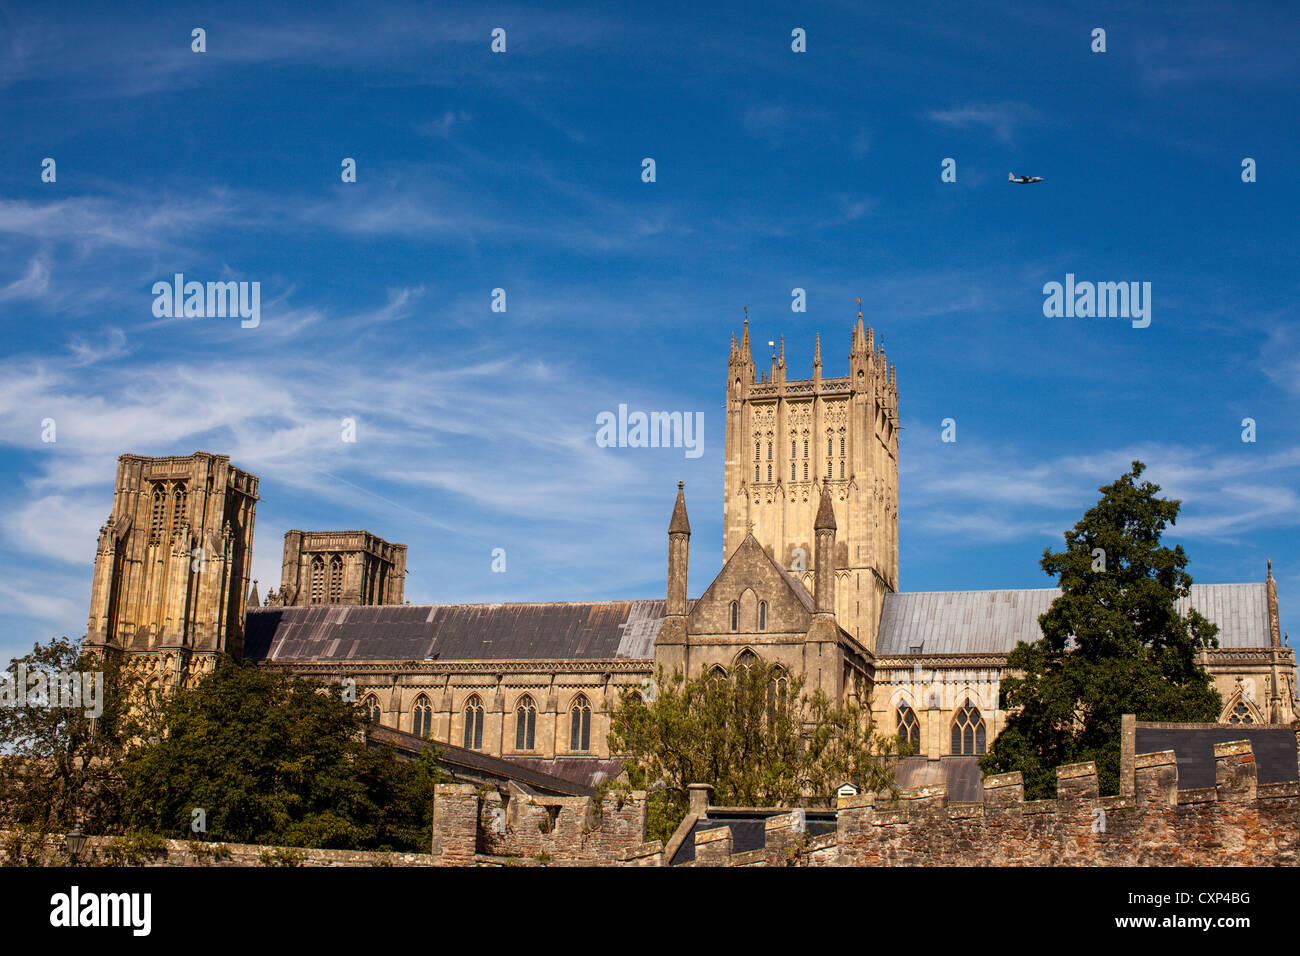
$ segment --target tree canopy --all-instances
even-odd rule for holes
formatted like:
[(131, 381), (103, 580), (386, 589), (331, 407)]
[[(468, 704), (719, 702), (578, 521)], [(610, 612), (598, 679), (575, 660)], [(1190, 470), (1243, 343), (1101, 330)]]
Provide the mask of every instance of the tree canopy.
[(1001, 707), (1010, 712), (1006, 725), (981, 763), (987, 773), (1022, 771), (1027, 795), (1041, 799), (1055, 795), (1055, 768), (1064, 764), (1095, 760), (1103, 793), (1118, 792), (1121, 719), (1126, 712), (1153, 721), (1217, 721), (1223, 702), (1198, 660), (1202, 648), (1217, 647), (1217, 627), (1193, 608), (1180, 615), (1175, 602), (1188, 596), (1192, 582), (1182, 546), (1162, 547), (1161, 534), (1175, 523), (1181, 502), (1159, 497), (1159, 485), (1139, 480), (1146, 466), (1136, 460), (1127, 474), (1099, 489), (1102, 497), (1065, 535), (1064, 551), (1044, 550), (1042, 569), (1059, 580), (1061, 594), (1038, 620), (1043, 637), (1032, 643), (1020, 642), (1007, 658), (1010, 675), (1001, 682)]
[(650, 790), (648, 828), (650, 838), (668, 839), (686, 814), (691, 783), (712, 785), (715, 804), (761, 806), (830, 805), (839, 786), (849, 781), (865, 791), (895, 791), (891, 759), (899, 754), (898, 738), (876, 734), (868, 709), (852, 699), (836, 706), (823, 693), (803, 694), (803, 679), (789, 676), (778, 667), (755, 660), (752, 664), (688, 680), (678, 671), (668, 678), (660, 671), (654, 701), (646, 702), (637, 692), (625, 691), (611, 718), (610, 751), (622, 757), (629, 787)]

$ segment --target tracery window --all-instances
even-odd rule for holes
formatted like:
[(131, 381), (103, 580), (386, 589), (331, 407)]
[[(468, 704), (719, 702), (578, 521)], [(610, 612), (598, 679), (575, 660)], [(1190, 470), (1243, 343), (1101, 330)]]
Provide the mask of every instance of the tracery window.
[(381, 712), (378, 700), (372, 693), (363, 700), (363, 707), (370, 722), (377, 725), (380, 723)]
[(343, 564), (341, 556), (335, 554), (330, 561), (329, 586), (328, 595), (329, 603), (336, 604), (341, 602), (341, 595), (343, 575)]
[(519, 702), (516, 709), (516, 750), (525, 751), (532, 751), (535, 747), (536, 705), (530, 696), (525, 695)]
[(978, 709), (969, 701), (957, 712), (952, 727), (952, 754), (957, 755), (976, 755), (985, 753), (986, 745), (986, 731), (984, 722)]
[(585, 695), (580, 695), (575, 700), (571, 709), (570, 740), (570, 750), (575, 752), (588, 751), (590, 747), (591, 707)]
[(463, 744), (466, 749), (481, 750), (482, 746), (484, 710), (481, 700), (477, 695), (472, 695), (467, 702), (464, 713), (464, 727)]
[(318, 555), (312, 559), (310, 572), (311, 582), (311, 592), (310, 596), (312, 604), (322, 604), (325, 597), (325, 568), (323, 559)]
[(1228, 715), (1226, 722), (1230, 724), (1255, 724), (1254, 716), (1244, 702), (1239, 699), (1232, 708)]
[(432, 707), (427, 696), (421, 694), (415, 701), (413, 712), (413, 732), (417, 737), (428, 737), (432, 728)]
[(897, 714), (897, 735), (910, 746), (913, 754), (920, 754), (920, 733), (919, 722), (914, 712), (909, 706), (903, 704), (898, 707)]
[(152, 495), (151, 539), (155, 541), (161, 538), (165, 526), (166, 512), (166, 498), (160, 485), (156, 486)]
[(178, 485), (175, 489), (173, 495), (173, 505), (172, 522), (173, 528), (183, 523), (186, 503), (186, 493), (183, 485)]

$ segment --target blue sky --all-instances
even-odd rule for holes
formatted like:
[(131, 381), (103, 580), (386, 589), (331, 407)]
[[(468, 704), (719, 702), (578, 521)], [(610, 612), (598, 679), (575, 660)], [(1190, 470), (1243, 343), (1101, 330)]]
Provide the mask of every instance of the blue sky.
[[(693, 530), (691, 593), (703, 590), (721, 563), (721, 410), (728, 343), (748, 305), (760, 366), (766, 341), (784, 334), (791, 377), (809, 376), (814, 333), (821, 331), (827, 375), (845, 374), (856, 296), (898, 370), (902, 424), (901, 581), (905, 590), (1051, 586), (1037, 560), (1135, 457), (1184, 509), (1170, 537), (1186, 546), (1197, 582), (1261, 581), (1270, 556), (1280, 585), (1283, 627), (1299, 631), (1300, 328), (1296, 321), (1300, 8), (1292, 4), (1038, 4), (612, 5), (557, 7), (368, 2), (266, 10), (263, 4), (0, 7), (0, 473), (0, 659), (56, 635), (84, 633), (96, 532), (109, 513), (117, 455), (220, 452), (261, 477), (253, 567), (263, 590), (277, 583), (284, 530), (363, 527), (409, 546), (407, 596), (414, 602), (662, 597), (668, 521), (677, 480), (684, 479)], [(248, 330), (232, 319), (155, 319), (150, 288), (175, 274), (261, 283), (261, 325)], [(704, 455), (688, 460), (681, 449), (597, 448), (595, 416), (618, 407), (705, 413)], [(1083, 280), (1152, 282), (1152, 322), (1043, 316), (1043, 285), (1069, 273)], [(1038, 187), (1008, 185), (1007, 171), (1046, 176)], [(358, 182), (340, 182), (342, 158), (356, 158)], [(340, 419), (357, 420), (357, 442), (340, 442)], [(939, 181), (943, 158), (957, 160), (957, 183)], [(1090, 52), (1092, 28), (1107, 30), (1107, 52)], [(507, 52), (489, 51), (493, 28), (507, 30)], [(206, 29), (207, 53), (191, 52), (192, 28)], [(793, 288), (807, 290), (807, 313), (790, 311)], [(57, 182), (40, 182), (43, 158), (57, 160)], [(1258, 182), (1241, 182), (1243, 158), (1257, 160)], [(507, 312), (490, 311), (492, 289), (506, 289)], [(657, 182), (641, 182), (642, 158), (655, 158)], [(791, 52), (793, 28), (807, 31), (807, 53)], [(952, 417), (958, 441), (940, 442), (940, 421)], [(507, 549), (507, 573), (491, 572), (496, 547)], [(1245, 417), (1257, 421), (1257, 442), (1240, 440)], [(57, 441), (41, 442), (42, 419), (57, 422)]]

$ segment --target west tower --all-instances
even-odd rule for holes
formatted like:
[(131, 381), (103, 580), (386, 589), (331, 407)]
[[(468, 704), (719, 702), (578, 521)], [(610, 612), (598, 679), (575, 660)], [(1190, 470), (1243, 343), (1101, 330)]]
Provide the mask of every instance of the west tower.
[(859, 313), (852, 335), (847, 377), (823, 378), (818, 334), (810, 380), (788, 380), (783, 338), (767, 372), (759, 372), (753, 359), (747, 317), (739, 344), (732, 335), (726, 394), (724, 486), (724, 560), (730, 557), (750, 531), (775, 560), (813, 591), (818, 555), (814, 532), (823, 485), (828, 488), (838, 533), (832, 557), (836, 615), (839, 625), (873, 653), (884, 594), (898, 590), (898, 402), (896, 373)]
[(95, 562), (86, 646), (153, 659), (152, 669), (166, 689), (184, 680), (193, 667), (202, 673), (211, 669), (222, 652), (241, 657), (258, 481), (256, 477), (230, 465), (228, 456), (198, 452), (187, 457), (145, 457), (127, 454), (119, 457), (112, 513), (100, 532)]

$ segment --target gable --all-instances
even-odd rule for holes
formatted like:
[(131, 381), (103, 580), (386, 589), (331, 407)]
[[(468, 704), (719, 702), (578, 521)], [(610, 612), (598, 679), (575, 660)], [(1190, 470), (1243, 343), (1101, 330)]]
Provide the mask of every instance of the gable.
[[(769, 556), (750, 534), (734, 552), (702, 596), (696, 600), (688, 616), (687, 631), (694, 635), (745, 633), (806, 633), (811, 624), (814, 610), (813, 598), (799, 582)], [(759, 603), (766, 603), (766, 626), (760, 630), (756, 623)], [(740, 621), (735, 632), (731, 626), (732, 602), (737, 602)]]

